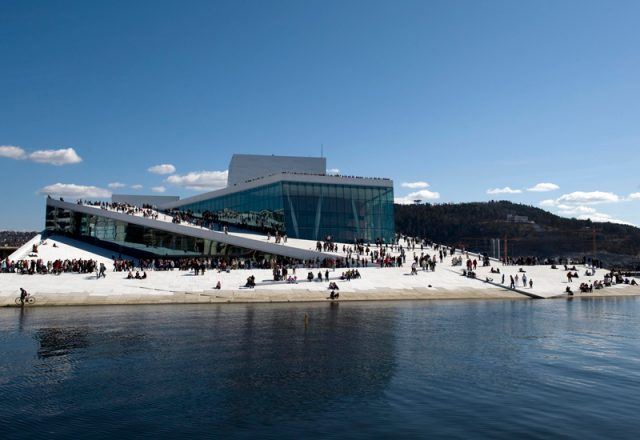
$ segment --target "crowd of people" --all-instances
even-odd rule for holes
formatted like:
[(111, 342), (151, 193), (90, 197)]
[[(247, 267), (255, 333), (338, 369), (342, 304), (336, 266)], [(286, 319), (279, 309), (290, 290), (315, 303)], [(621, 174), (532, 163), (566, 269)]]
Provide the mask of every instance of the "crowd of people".
[(524, 266), (547, 265), (556, 263), (556, 260), (550, 258), (542, 259), (536, 256), (530, 256), (512, 257), (510, 256), (505, 259), (504, 256), (501, 260), (503, 265), (514, 266)]
[[(288, 238), (286, 234), (280, 234), (277, 230), (273, 236), (275, 244), (281, 244), (287, 243)], [(267, 232), (267, 241), (270, 241), (272, 236), (271, 232)]]
[(246, 213), (228, 209), (218, 212), (205, 211), (196, 215), (192, 210), (167, 209), (164, 213), (172, 218), (172, 223), (177, 224), (186, 224), (212, 230), (228, 232), (230, 227), (235, 227), (245, 230), (267, 234), (275, 236), (281, 235), (280, 230), (282, 226), (282, 220), (279, 220), (274, 213), (269, 211)]
[(360, 279), (361, 275), (358, 269), (352, 269), (342, 273), (340, 277), (341, 280), (351, 281), (353, 279)]
[[(273, 212), (249, 213), (244, 213), (228, 210), (217, 212), (206, 211), (196, 214), (189, 210), (170, 209), (160, 212), (150, 205), (145, 205), (138, 207), (126, 203), (77, 201), (81, 204), (122, 213), (157, 219), (159, 215), (166, 215), (175, 224), (187, 224), (200, 227), (228, 232), (230, 226), (236, 226), (244, 229), (257, 230), (266, 234), (269, 242), (273, 236), (275, 243), (286, 243), (288, 236), (279, 229), (282, 225), (282, 219), (278, 220)], [(425, 240), (398, 235), (391, 243), (386, 243), (384, 239), (378, 238), (372, 243), (361, 240), (355, 240), (353, 245), (342, 245), (342, 254), (333, 261), (324, 260), (308, 261), (303, 262), (303, 266), (314, 267), (324, 264), (336, 267), (367, 267), (372, 264), (382, 267), (400, 267), (406, 260), (405, 249), (399, 242), (402, 237), (407, 247), (414, 250), (418, 246), (422, 249), (430, 243)], [(316, 250), (320, 252), (327, 252), (340, 253), (340, 246), (329, 236), (325, 240), (316, 242)], [(400, 256), (394, 256), (388, 255), (395, 251), (400, 252)], [(446, 250), (444, 246), (440, 252), (442, 260), (443, 249), (446, 256)], [(256, 218), (244, 218), (251, 214)], [(129, 266), (118, 270), (130, 270)]]
[(134, 276), (133, 271), (129, 271), (127, 277), (127, 279), (133, 279), (142, 280), (147, 279), (147, 275), (145, 271), (144, 272), (143, 270), (141, 275), (140, 271), (135, 271), (135, 275)]
[(156, 220), (159, 218), (159, 213), (152, 205), (144, 204), (140, 207), (126, 203), (97, 201), (85, 201), (79, 200), (76, 202), (80, 205), (92, 206), (107, 210), (130, 215), (136, 215)]
[(567, 265), (571, 264), (588, 265), (597, 268), (602, 268), (602, 263), (599, 259), (594, 259), (584, 256), (580, 258), (552, 257), (525, 256), (501, 258), (502, 265), (515, 266), (525, 266), (546, 265), (550, 265), (554, 266), (559, 265)]
[(296, 265), (286, 265), (276, 264), (272, 270), (273, 276), (273, 280), (277, 282), (278, 281), (286, 280), (290, 283), (294, 283), (297, 279), (296, 274)]
[[(282, 219), (278, 219), (274, 213), (268, 211), (257, 213), (243, 213), (228, 209), (218, 212), (212, 212), (206, 211), (196, 214), (190, 210), (168, 209), (160, 212), (150, 205), (145, 205), (138, 207), (126, 203), (79, 201), (77, 203), (132, 215), (140, 215), (147, 218), (158, 219), (159, 215), (166, 215), (175, 224), (186, 224), (224, 232), (228, 233), (230, 227), (236, 227), (265, 233), (269, 242), (273, 236), (275, 243), (286, 243), (288, 236), (279, 229), (283, 226)], [(417, 245), (422, 249), (431, 243), (425, 240), (404, 236), (399, 234), (388, 244), (383, 238), (376, 238), (372, 243), (364, 240), (355, 240), (353, 245), (342, 244), (342, 255), (333, 262), (325, 262), (334, 266), (357, 267), (367, 267), (372, 264), (382, 267), (399, 267), (406, 261), (405, 248), (399, 243), (402, 238), (405, 242), (406, 249), (415, 250)], [(329, 236), (322, 241), (317, 241), (316, 248), (317, 252), (327, 252), (340, 253), (340, 246)], [(441, 257), (446, 254), (448, 248), (436, 245), (440, 252)], [(393, 252), (400, 252), (400, 256), (389, 256)], [(304, 265), (312, 266), (314, 263), (305, 262)]]
[(139, 268), (154, 271), (170, 271), (174, 270), (187, 271), (193, 270), (197, 274), (204, 274), (204, 270), (214, 270), (220, 272), (227, 272), (231, 270), (246, 269), (278, 269), (281, 271), (285, 268), (293, 268), (294, 272), (296, 267), (313, 268), (324, 266), (333, 267), (340, 267), (335, 260), (323, 262), (319, 260), (300, 260), (284, 257), (274, 257), (270, 258), (264, 257), (259, 258), (241, 257), (173, 257), (175, 258), (163, 257), (165, 258), (145, 259), (139, 259)]
[(25, 275), (44, 274), (49, 274), (58, 275), (64, 273), (78, 273), (82, 274), (98, 272), (101, 267), (96, 260), (76, 258), (72, 259), (58, 259), (46, 262), (41, 259), (27, 259), (13, 260), (6, 259), (0, 262), (0, 271), (3, 273), (16, 273)]
[[(380, 239), (370, 242), (358, 240), (351, 244), (338, 244), (329, 236), (317, 241), (315, 249), (320, 252), (329, 252), (337, 254), (335, 259), (317, 259), (301, 261), (282, 257), (265, 256), (258, 258), (254, 256), (240, 257), (235, 256), (143, 258), (136, 260), (112, 256), (113, 272), (127, 272), (127, 279), (145, 280), (149, 271), (192, 271), (197, 276), (203, 276), (207, 271), (228, 272), (232, 270), (271, 269), (274, 282), (297, 283), (296, 269), (307, 268), (307, 281), (327, 282), (333, 295), (339, 288), (334, 279), (330, 279), (330, 269), (347, 268), (338, 278), (344, 282), (362, 277), (358, 268), (374, 266), (382, 268), (401, 267), (407, 263), (407, 258), (411, 263), (411, 274), (418, 275), (418, 271), (433, 271), (449, 256), (453, 266), (464, 266), (463, 275), (475, 279), (479, 266), (491, 266), (492, 260), (485, 254), (474, 254), (463, 249), (437, 244), (425, 239), (398, 235), (388, 242)], [(106, 266), (94, 260), (82, 258), (46, 261), (36, 258), (13, 261), (5, 260), (0, 263), (0, 271), (25, 274), (96, 273), (98, 278), (106, 277)], [(520, 266), (518, 273), (509, 276), (510, 269), (502, 267), (507, 274), (502, 273), (498, 267), (491, 267), (490, 274), (501, 274), (501, 284), (512, 289), (523, 287), (533, 289), (533, 280), (522, 267), (546, 264), (554, 268), (564, 263), (568, 284), (580, 277), (573, 260), (532, 257), (509, 258), (501, 262), (506, 266)], [(78, 202), (88, 205), (117, 212), (157, 219), (160, 213), (149, 205), (137, 207), (123, 203), (89, 202)], [(167, 212), (175, 223), (186, 223), (209, 228), (220, 227), (219, 218), (209, 212), (202, 216), (195, 216), (190, 212), (173, 210)], [(580, 283), (580, 292), (590, 292), (610, 285), (623, 283), (636, 285), (635, 279), (624, 278), (620, 273), (610, 272), (603, 279)], [(287, 235), (277, 230), (268, 230), (266, 240), (286, 244)], [(247, 279), (246, 287), (252, 288), (256, 286), (255, 276), (251, 275)], [(586, 277), (595, 277), (595, 265), (584, 273)], [(222, 284), (218, 281), (215, 289), (220, 289)], [(493, 282), (489, 275), (485, 280)], [(37, 255), (37, 248), (32, 254)]]
[[(119, 272), (132, 271), (135, 267), (135, 261), (131, 259), (125, 259), (121, 257), (116, 257), (112, 256), (113, 266), (113, 272)], [(139, 265), (142, 267), (142, 264)]]
[(418, 275), (418, 269), (420, 268), (424, 271), (429, 271), (434, 272), (438, 263), (436, 254), (432, 255), (422, 253), (419, 257), (414, 256), (414, 260), (411, 266), (411, 275)]
[[(335, 253), (339, 252), (339, 248), (338, 244), (333, 242), (331, 236), (327, 236), (323, 241), (318, 240), (316, 243), (316, 251), (321, 252), (335, 252)], [(343, 248), (343, 252), (345, 252), (344, 246)]]
[[(520, 286), (520, 282), (522, 283), (522, 287), (526, 288), (528, 286), (531, 290), (533, 287), (533, 279), (527, 277), (526, 272), (523, 271), (521, 276), (518, 274), (514, 275), (510, 275), (510, 288), (515, 289)], [(504, 284), (505, 280), (505, 276), (503, 273), (501, 283)]]
[(98, 201), (78, 200), (78, 204), (97, 207), (102, 209), (130, 215), (135, 215), (157, 220), (164, 214), (173, 224), (185, 224), (220, 231), (227, 230), (231, 226), (236, 226), (243, 229), (264, 233), (277, 234), (282, 223), (273, 212), (245, 213), (227, 209), (220, 212), (213, 212), (205, 211), (197, 215), (190, 210), (169, 209), (160, 211), (154, 206), (147, 204), (137, 206), (126, 203)]

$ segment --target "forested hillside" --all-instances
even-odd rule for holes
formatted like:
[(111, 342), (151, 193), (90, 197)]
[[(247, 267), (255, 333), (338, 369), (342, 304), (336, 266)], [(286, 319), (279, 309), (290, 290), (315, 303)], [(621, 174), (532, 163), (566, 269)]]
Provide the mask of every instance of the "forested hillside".
[(445, 204), (395, 205), (396, 230), (401, 233), (427, 237), (437, 242), (462, 246), (480, 251), (490, 251), (490, 239), (501, 238), (500, 247), (504, 252), (504, 238), (508, 237), (508, 255), (515, 256), (537, 255), (543, 257), (592, 255), (594, 245), (594, 235), (597, 257), (611, 264), (630, 266), (636, 266), (640, 260), (640, 229), (632, 226), (610, 223), (593, 223), (589, 220), (580, 220), (561, 217), (535, 207), (503, 201)]

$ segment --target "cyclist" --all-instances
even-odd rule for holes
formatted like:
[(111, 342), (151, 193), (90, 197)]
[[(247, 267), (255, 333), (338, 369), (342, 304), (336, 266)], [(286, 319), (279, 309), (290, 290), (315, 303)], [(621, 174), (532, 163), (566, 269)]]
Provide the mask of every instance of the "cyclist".
[(20, 296), (21, 306), (23, 306), (29, 295), (28, 293), (24, 288), (20, 288), (21, 293)]

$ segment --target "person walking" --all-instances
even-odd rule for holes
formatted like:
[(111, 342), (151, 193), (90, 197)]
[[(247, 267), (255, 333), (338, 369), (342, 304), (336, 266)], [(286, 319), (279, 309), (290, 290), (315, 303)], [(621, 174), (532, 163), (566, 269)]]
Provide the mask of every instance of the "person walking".
[(98, 275), (98, 279), (101, 277), (106, 278), (106, 266), (103, 264), (105, 263), (100, 263), (99, 273)]

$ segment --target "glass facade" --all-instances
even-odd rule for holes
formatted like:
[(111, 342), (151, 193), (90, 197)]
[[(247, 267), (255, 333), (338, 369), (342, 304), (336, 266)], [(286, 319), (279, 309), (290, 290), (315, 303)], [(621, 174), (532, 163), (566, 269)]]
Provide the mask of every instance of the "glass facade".
[(201, 215), (206, 212), (214, 214), (216, 221), (253, 229), (262, 229), (284, 231), (284, 208), (282, 194), (282, 185), (278, 183), (227, 195), (182, 206), (178, 209), (182, 211), (190, 210), (197, 215)]
[(393, 187), (363, 186), (283, 181), (277, 183), (250, 189), (219, 197), (180, 206), (181, 211), (191, 210), (195, 215), (202, 215), (206, 212), (215, 215), (217, 219), (234, 225), (275, 230), (285, 233), (290, 237), (314, 240), (323, 240), (330, 235), (334, 241), (353, 242), (356, 238), (371, 242), (379, 238), (389, 242), (393, 239), (395, 232), (393, 205)]
[(179, 234), (129, 223), (97, 215), (86, 214), (47, 205), (46, 218), (46, 230), (65, 235), (103, 247), (119, 253), (123, 253), (138, 257), (164, 256), (169, 257), (212, 256), (222, 256), (252, 258), (268, 257), (263, 253), (218, 242)]

